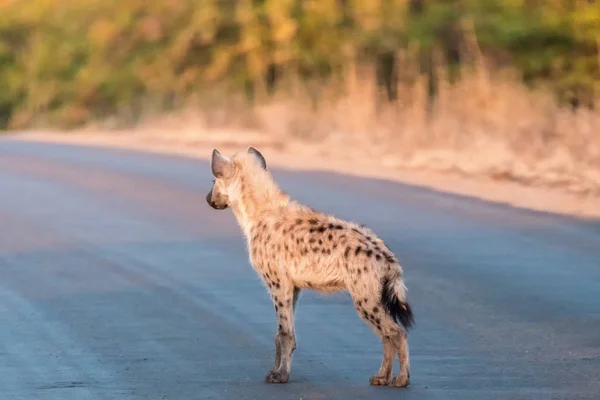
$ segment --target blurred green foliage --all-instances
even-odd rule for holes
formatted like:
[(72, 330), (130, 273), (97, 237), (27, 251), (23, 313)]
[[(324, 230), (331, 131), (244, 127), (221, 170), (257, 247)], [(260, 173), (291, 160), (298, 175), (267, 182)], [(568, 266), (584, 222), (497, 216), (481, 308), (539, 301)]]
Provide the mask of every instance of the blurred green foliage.
[[(302, 81), (340, 78), (350, 58), (365, 65), (379, 65), (380, 83), (393, 86), (396, 55), (400, 50), (417, 47), (422, 59), (417, 72), (427, 74), (431, 68), (431, 51), (442, 51), (445, 67), (471, 62), (475, 52), (480, 52), (492, 67), (515, 66), (527, 84), (542, 84), (554, 90), (560, 99), (576, 104), (591, 105), (600, 93), (600, 2), (584, 0), (343, 0), (167, 0), (153, 2), (140, 0), (0, 0), (0, 127), (24, 127), (36, 124), (75, 126), (95, 118), (124, 113), (134, 116), (150, 103), (160, 108), (172, 107), (191, 95), (207, 93), (216, 86), (251, 92), (260, 83), (272, 90), (280, 85), (282, 72), (295, 74)], [(476, 39), (476, 51), (468, 34)]]

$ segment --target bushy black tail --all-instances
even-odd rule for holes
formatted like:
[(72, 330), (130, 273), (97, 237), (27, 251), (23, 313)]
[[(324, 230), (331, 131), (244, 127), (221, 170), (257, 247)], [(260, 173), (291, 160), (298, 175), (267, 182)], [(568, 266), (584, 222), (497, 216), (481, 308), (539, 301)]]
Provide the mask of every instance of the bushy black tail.
[(385, 275), (382, 281), (381, 303), (391, 316), (395, 322), (400, 324), (407, 330), (411, 328), (414, 324), (414, 317), (410, 306), (406, 300), (405, 290), (402, 282)]

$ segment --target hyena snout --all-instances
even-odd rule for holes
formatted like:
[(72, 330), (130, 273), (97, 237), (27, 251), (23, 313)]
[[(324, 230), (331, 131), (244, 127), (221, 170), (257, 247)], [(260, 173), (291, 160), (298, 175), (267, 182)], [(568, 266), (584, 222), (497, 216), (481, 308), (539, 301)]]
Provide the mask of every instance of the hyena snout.
[(228, 204), (226, 200), (221, 196), (213, 194), (213, 189), (211, 189), (207, 195), (206, 198), (208, 204), (213, 208), (217, 210), (223, 210), (227, 208)]

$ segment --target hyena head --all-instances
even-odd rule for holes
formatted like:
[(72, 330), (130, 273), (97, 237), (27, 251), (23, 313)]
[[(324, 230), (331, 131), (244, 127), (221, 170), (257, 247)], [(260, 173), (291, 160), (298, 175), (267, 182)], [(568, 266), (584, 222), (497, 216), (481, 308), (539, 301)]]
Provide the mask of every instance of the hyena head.
[(244, 180), (253, 176), (255, 177), (262, 171), (266, 171), (266, 161), (260, 152), (253, 147), (249, 147), (246, 152), (235, 153), (231, 158), (222, 155), (217, 149), (213, 149), (211, 163), (211, 170), (214, 177), (213, 185), (206, 197), (208, 204), (213, 208), (219, 210), (223, 210), (238, 202), (242, 195)]

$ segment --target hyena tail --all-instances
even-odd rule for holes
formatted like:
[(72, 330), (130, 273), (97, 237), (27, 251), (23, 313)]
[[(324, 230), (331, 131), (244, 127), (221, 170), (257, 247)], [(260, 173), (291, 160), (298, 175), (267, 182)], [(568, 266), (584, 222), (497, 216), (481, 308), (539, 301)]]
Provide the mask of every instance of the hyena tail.
[(392, 277), (388, 275), (383, 277), (382, 282), (381, 303), (396, 323), (400, 324), (407, 330), (414, 325), (414, 318), (411, 308), (406, 299), (406, 288), (401, 277)]

